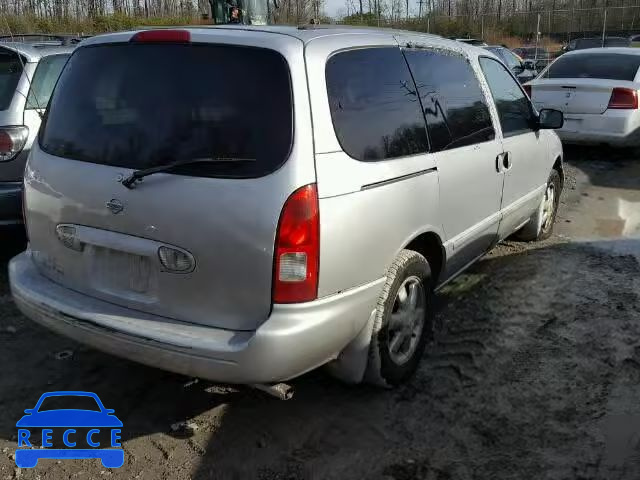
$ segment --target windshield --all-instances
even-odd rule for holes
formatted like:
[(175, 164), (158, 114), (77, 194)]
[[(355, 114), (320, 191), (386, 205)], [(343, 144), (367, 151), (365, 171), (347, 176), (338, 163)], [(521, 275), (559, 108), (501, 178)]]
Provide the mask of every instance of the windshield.
[(640, 55), (615, 54), (611, 53), (583, 53), (585, 54), (570, 55), (562, 56), (555, 62), (543, 73), (542, 77), (547, 78), (592, 78), (631, 81), (634, 80), (640, 66)]
[(73, 54), (61, 76), (52, 98), (47, 118), (40, 134), (40, 146), (48, 153), (77, 160), (135, 169), (143, 169), (189, 159), (246, 159), (250, 162), (203, 162), (171, 170), (176, 174), (245, 178), (265, 175), (277, 169), (288, 157), (292, 140), (292, 101), (288, 67), (283, 57), (273, 50), (234, 46), (191, 44), (110, 44), (101, 46), (81, 48)]
[(82, 395), (83, 396), (67, 395), (61, 395), (59, 396), (54, 396), (46, 397), (38, 409), (39, 412), (47, 411), (71, 409), (95, 411), (102, 411), (93, 397)]
[(17, 53), (7, 49), (0, 49), (0, 110), (5, 110), (9, 108), (14, 94), (23, 70), (21, 61)]

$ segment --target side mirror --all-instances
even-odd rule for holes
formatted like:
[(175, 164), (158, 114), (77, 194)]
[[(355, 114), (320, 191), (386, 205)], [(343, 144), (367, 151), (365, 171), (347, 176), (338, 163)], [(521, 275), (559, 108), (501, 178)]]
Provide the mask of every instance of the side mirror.
[(26, 409), (25, 408), (24, 413), (28, 414), (32, 414), (34, 410), (35, 409)]
[(519, 75), (523, 73), (525, 69), (524, 63), (523, 65), (522, 63), (513, 67), (513, 71), (515, 75)]
[(525, 60), (523, 66), (525, 68), (529, 70), (534, 70), (536, 69), (535, 62), (531, 60)]
[(108, 414), (112, 414), (116, 412), (115, 411), (114, 409), (105, 409), (104, 413)]
[(562, 112), (557, 110), (551, 109), (542, 109), (539, 113), (539, 117), (538, 124), (541, 129), (559, 129), (563, 127), (564, 123), (564, 117)]

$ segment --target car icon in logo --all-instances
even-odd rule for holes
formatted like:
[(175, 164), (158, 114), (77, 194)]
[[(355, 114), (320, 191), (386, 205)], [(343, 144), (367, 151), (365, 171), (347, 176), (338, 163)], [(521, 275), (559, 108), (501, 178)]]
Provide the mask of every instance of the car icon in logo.
[[(18, 467), (25, 468), (35, 467), (39, 459), (82, 459), (99, 458), (105, 468), (118, 468), (124, 464), (124, 452), (119, 442), (122, 423), (114, 414), (114, 410), (105, 408), (98, 396), (93, 392), (73, 391), (57, 391), (43, 394), (33, 409), (25, 409), (25, 415), (15, 424), (18, 429), (18, 448), (15, 455), (15, 462)], [(82, 397), (83, 403), (90, 402), (91, 409), (49, 409), (46, 405), (57, 404), (62, 400), (66, 403), (73, 402), (74, 398)], [(52, 437), (53, 429), (65, 430), (62, 436), (66, 448), (52, 448)], [(42, 428), (42, 448), (34, 447), (30, 440), (33, 428)], [(99, 438), (102, 430), (110, 430), (109, 445), (101, 445)], [(74, 448), (78, 442), (84, 440), (91, 448)], [(85, 436), (78, 429), (88, 430)]]

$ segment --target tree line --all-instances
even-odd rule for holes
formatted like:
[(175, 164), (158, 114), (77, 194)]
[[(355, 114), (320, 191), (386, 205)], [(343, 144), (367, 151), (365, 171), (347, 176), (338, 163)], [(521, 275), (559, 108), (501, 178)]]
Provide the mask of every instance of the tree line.
[[(270, 22), (285, 24), (307, 23), (312, 18), (324, 23), (337, 22), (357, 25), (388, 26), (435, 33), (447, 36), (473, 36), (477, 37), (506, 36), (531, 37), (540, 31), (543, 36), (600, 32), (604, 27), (608, 31), (634, 32), (640, 28), (640, 0), (345, 0), (342, 10), (332, 17), (325, 14), (323, 0), (268, 0), (270, 4)], [(0, 30), (18, 33), (59, 31), (91, 33), (132, 28), (143, 25), (165, 24), (210, 23), (210, 0), (0, 0)], [(236, 0), (224, 0), (231, 4)]]

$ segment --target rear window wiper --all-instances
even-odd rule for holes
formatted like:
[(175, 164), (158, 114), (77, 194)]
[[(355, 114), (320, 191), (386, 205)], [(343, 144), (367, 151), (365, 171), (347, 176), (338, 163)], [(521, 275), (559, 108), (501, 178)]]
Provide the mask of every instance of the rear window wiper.
[(197, 158), (177, 161), (153, 167), (137, 170), (121, 181), (124, 186), (129, 189), (133, 189), (139, 181), (140, 181), (145, 177), (156, 173), (167, 172), (179, 167), (189, 165), (201, 163), (220, 163), (255, 162), (255, 159), (246, 158), (224, 157), (209, 157), (205, 158)]

